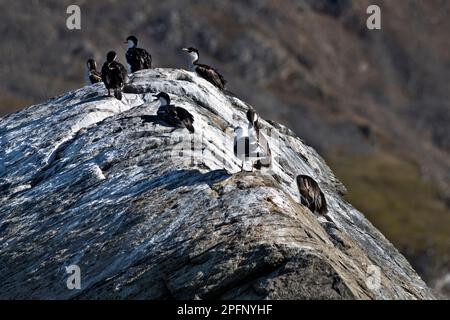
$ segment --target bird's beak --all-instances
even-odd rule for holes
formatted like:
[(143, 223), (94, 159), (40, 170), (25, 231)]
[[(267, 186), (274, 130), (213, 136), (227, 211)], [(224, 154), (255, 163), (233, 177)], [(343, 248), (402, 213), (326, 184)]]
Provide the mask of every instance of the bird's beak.
[(188, 52), (189, 50), (190, 49), (184, 48), (182, 48), (182, 51)]
[(152, 101), (158, 101), (159, 99), (158, 95), (154, 95), (152, 96), (156, 98)]

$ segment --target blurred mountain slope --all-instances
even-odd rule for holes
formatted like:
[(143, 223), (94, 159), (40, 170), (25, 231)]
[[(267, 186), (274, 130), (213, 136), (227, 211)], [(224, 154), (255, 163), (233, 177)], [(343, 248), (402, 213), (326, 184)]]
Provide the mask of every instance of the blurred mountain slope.
[[(125, 49), (122, 42), (130, 34), (135, 34), (152, 53), (156, 67), (183, 67), (186, 62), (180, 50), (181, 46), (192, 45), (200, 49), (202, 61), (218, 67), (229, 81), (229, 90), (256, 107), (264, 117), (286, 124), (336, 166), (336, 173), (348, 185), (350, 198), (368, 197), (360, 207), (379, 228), (401, 247), (417, 269), (425, 270), (422, 275), (430, 282), (448, 270), (448, 257), (438, 252), (450, 253), (449, 237), (436, 239), (435, 234), (445, 234), (445, 230), (436, 231), (433, 226), (444, 225), (449, 214), (450, 190), (450, 43), (448, 36), (450, 3), (442, 0), (354, 1), (347, 0), (221, 1), (115, 1), (111, 0), (87, 1), (28, 1), (0, 1), (1, 31), (4, 37), (0, 50), (0, 90), (14, 97), (37, 102), (79, 86), (84, 79), (85, 60), (93, 55), (102, 63), (106, 50), (115, 48), (123, 60)], [(69, 4), (80, 4), (82, 11), (82, 31), (70, 31), (65, 27), (66, 9)], [(370, 31), (365, 28), (366, 9), (369, 4), (378, 4), (382, 9), (382, 31)], [(390, 223), (389, 212), (397, 214), (394, 208), (400, 207), (420, 228)], [(415, 192), (404, 193), (415, 183), (420, 184), (415, 195), (421, 203), (411, 214), (409, 199)], [(408, 175), (414, 174), (414, 179), (387, 179), (379, 170)], [(417, 249), (415, 239), (435, 239)], [(386, 156), (390, 159), (388, 169), (384, 165), (376, 166), (374, 162), (385, 163)], [(385, 190), (394, 193), (393, 200), (387, 196)], [(437, 208), (430, 216), (429, 208)], [(422, 260), (423, 252), (430, 258)], [(422, 183), (427, 186), (424, 193)]]

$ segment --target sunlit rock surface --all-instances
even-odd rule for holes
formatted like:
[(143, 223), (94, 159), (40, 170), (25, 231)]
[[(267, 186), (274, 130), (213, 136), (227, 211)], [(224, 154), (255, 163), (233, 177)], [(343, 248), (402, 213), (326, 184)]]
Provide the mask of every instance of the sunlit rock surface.
[[(272, 169), (259, 172), (240, 172), (240, 161), (233, 155), (233, 128), (246, 123), (245, 113), (250, 106), (238, 99), (224, 94), (195, 74), (181, 70), (158, 69), (132, 74), (123, 102), (105, 96), (106, 92), (102, 84), (85, 87), (0, 120), (0, 298), (85, 299), (96, 298), (183, 299), (433, 299), (430, 291), (401, 254), (355, 209), (342, 198), (345, 189), (319, 155), (283, 125), (261, 120), (262, 129), (268, 138), (274, 159)], [(185, 108), (194, 115), (196, 133), (192, 136), (184, 129), (174, 129), (156, 118), (158, 106), (151, 95), (160, 91), (170, 93), (174, 104)], [(300, 174), (309, 175), (316, 179), (325, 193), (332, 223), (312, 213), (300, 203), (295, 177)], [(68, 290), (66, 266), (77, 265), (81, 268), (81, 290)], [(381, 273), (377, 282), (377, 267)]]

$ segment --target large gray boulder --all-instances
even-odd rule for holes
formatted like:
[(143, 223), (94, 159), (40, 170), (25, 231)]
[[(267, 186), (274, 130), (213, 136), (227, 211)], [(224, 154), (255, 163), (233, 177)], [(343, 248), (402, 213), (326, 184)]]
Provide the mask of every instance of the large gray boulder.
[[(86, 87), (8, 116), (0, 121), (0, 298), (65, 299), (77, 298), (198, 299), (434, 299), (433, 295), (407, 261), (365, 217), (342, 198), (346, 190), (319, 155), (283, 125), (261, 120), (261, 126), (272, 148), (273, 166), (260, 172), (240, 172), (240, 162), (233, 154), (233, 127), (246, 124), (245, 113), (250, 106), (236, 98), (221, 92), (195, 74), (182, 70), (156, 69), (132, 74), (122, 102), (104, 96), (106, 92), (102, 84)], [(160, 91), (168, 92), (176, 105), (184, 107), (194, 115), (196, 132), (192, 137), (186, 130), (172, 128), (155, 117), (158, 106), (151, 95)], [(298, 174), (309, 175), (317, 181), (325, 194), (328, 204), (330, 222), (301, 205), (295, 179)], [(81, 271), (81, 289), (68, 290), (66, 266), (78, 265)]]

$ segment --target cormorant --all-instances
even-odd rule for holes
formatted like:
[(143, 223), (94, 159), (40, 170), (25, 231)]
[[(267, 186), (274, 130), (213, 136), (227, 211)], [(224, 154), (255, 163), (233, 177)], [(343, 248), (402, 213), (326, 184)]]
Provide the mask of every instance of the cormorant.
[(308, 176), (304, 175), (299, 175), (296, 179), (298, 187), (300, 193), (301, 203), (309, 208), (313, 214), (317, 212), (322, 215), (326, 215), (328, 211), (325, 196), (321, 190), (317, 182), (312, 178)]
[(127, 62), (130, 66), (131, 72), (133, 73), (139, 71), (139, 70), (150, 69), (152, 65), (152, 56), (144, 49), (137, 47), (138, 39), (134, 36), (130, 36), (125, 40), (128, 45), (128, 49), (126, 53), (126, 58)]
[(156, 101), (160, 101), (161, 105), (157, 112), (158, 117), (165, 122), (172, 126), (186, 128), (191, 133), (195, 132), (194, 126), (193, 128), (194, 119), (193, 115), (183, 108), (174, 106), (170, 104), (171, 102), (169, 95), (164, 92), (154, 95)]
[(234, 150), (234, 155), (242, 161), (241, 171), (243, 171), (245, 160), (256, 161), (256, 163), (251, 167), (259, 170), (263, 167), (270, 167), (272, 163), (271, 149), (266, 138), (260, 131), (258, 125), (258, 116), (254, 110), (249, 110), (247, 113), (247, 118), (249, 121), (247, 127), (239, 127), (235, 129)]
[(199, 56), (199, 52), (196, 48), (191, 47), (187, 48), (183, 48), (182, 50), (188, 53), (191, 58), (191, 63), (190, 67), (191, 71), (195, 71), (197, 74), (211, 83), (221, 90), (225, 90), (226, 81), (223, 77), (218, 71), (211, 67), (203, 64), (198, 64)]
[(107, 53), (107, 58), (102, 68), (102, 79), (105, 85), (108, 90), (108, 96), (111, 96), (110, 90), (112, 89), (114, 91), (114, 95), (118, 100), (122, 100), (122, 89), (126, 82), (128, 77), (126, 68), (120, 63), (116, 61), (117, 55), (115, 51), (111, 51)]

